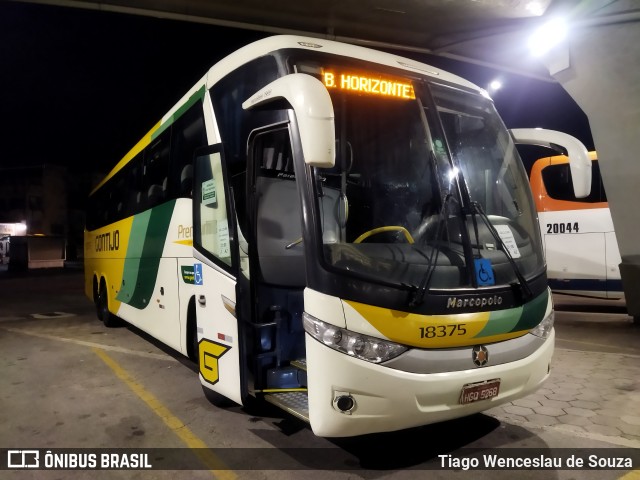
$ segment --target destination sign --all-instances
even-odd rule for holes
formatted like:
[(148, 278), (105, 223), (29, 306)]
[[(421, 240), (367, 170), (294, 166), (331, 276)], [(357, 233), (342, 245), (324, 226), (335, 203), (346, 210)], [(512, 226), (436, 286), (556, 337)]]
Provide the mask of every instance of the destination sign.
[(356, 93), (361, 93), (385, 97), (403, 99), (414, 99), (415, 96), (412, 84), (408, 82), (397, 79), (361, 74), (325, 70), (323, 73), (323, 83), (329, 90), (334, 89)]

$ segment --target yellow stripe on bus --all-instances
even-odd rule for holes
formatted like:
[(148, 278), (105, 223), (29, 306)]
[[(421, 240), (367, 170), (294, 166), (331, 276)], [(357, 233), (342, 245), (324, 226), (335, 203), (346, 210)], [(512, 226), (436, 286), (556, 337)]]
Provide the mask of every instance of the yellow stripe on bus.
[(352, 301), (344, 301), (349, 305), (377, 330), (389, 340), (407, 345), (423, 348), (446, 348), (467, 346), (479, 343), (489, 343), (516, 338), (523, 335), (526, 331), (513, 331), (497, 332), (489, 336), (479, 336), (488, 324), (491, 316), (491, 312), (479, 312), (444, 315), (426, 315), (399, 311), (360, 303)]
[(100, 188), (119, 171), (132, 159), (146, 147), (150, 144), (153, 134), (160, 128), (162, 123), (158, 122), (115, 166), (109, 173), (91, 192), (91, 195)]
[(90, 232), (86, 232), (85, 259), (85, 267), (87, 271), (93, 271), (98, 279), (105, 278), (109, 297), (109, 305), (112, 312), (117, 313), (121, 303), (116, 298), (117, 293), (122, 287), (126, 254), (129, 244), (134, 217), (132, 216), (100, 229)]

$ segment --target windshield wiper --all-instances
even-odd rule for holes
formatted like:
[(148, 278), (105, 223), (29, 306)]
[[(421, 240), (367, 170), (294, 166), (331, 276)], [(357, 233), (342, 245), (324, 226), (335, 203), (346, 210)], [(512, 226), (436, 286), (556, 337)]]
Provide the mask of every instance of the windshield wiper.
[[(479, 202), (473, 201), (471, 204), (471, 211), (472, 215), (479, 215), (487, 228), (496, 241), (499, 248), (501, 248), (505, 255), (511, 267), (519, 282), (525, 300), (531, 298), (533, 294), (526, 280), (522, 274), (517, 264), (497, 231), (487, 216)], [(475, 242), (479, 242), (477, 238)]]
[(427, 271), (418, 286), (413, 286), (409, 302), (409, 307), (414, 307), (423, 303), (425, 295), (429, 287), (433, 273), (434, 273), (440, 250), (439, 246), (437, 245), (444, 230), (443, 226), (446, 224), (446, 220), (445, 216), (448, 204), (451, 199), (456, 197), (451, 193), (447, 193), (442, 203), (441, 209), (439, 213), (438, 225), (435, 236), (430, 256), (429, 255)]

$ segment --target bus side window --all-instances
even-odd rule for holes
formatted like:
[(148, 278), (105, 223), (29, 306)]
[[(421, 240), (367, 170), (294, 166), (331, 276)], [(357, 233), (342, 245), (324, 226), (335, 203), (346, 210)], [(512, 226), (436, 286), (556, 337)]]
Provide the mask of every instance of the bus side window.
[(542, 179), (548, 194), (552, 199), (585, 203), (594, 203), (607, 201), (600, 173), (598, 161), (593, 160), (592, 163), (592, 181), (591, 192), (588, 197), (579, 199), (575, 197), (573, 190), (571, 173), (569, 163), (564, 164), (550, 165), (542, 169)]
[(159, 204), (168, 199), (167, 189), (168, 187), (168, 170), (170, 154), (170, 130), (166, 130), (152, 142), (145, 150), (143, 176), (143, 184), (142, 193), (145, 200), (144, 209), (151, 208)]
[(203, 250), (219, 264), (228, 270), (232, 265), (230, 234), (230, 228), (227, 210), (227, 200), (225, 190), (225, 181), (221, 154), (217, 152), (197, 157), (195, 165), (197, 180), (194, 193), (198, 203), (195, 209), (194, 224), (195, 229), (194, 243), (198, 248)]
[(175, 121), (172, 127), (171, 142), (171, 161), (169, 179), (169, 194), (173, 199), (182, 197), (191, 198), (192, 182), (192, 163), (195, 150), (200, 147), (207, 145), (207, 141), (202, 106), (202, 102), (197, 102)]
[(141, 174), (143, 164), (143, 153), (141, 152), (131, 161), (127, 173), (128, 181), (127, 179), (126, 193), (128, 198), (126, 203), (127, 207), (127, 211), (130, 216), (140, 212), (142, 207), (142, 197)]
[(548, 194), (553, 200), (577, 201), (573, 191), (569, 164), (560, 164), (558, 165), (550, 165), (542, 170), (542, 176), (544, 184)]

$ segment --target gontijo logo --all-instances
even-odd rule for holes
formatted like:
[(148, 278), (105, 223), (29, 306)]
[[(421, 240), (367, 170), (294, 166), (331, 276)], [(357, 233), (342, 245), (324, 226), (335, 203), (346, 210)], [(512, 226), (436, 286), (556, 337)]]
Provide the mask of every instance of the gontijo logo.
[(110, 251), (115, 251), (119, 249), (120, 239), (120, 235), (119, 230), (116, 230), (112, 232), (107, 232), (102, 234), (96, 235), (95, 240), (95, 252)]

